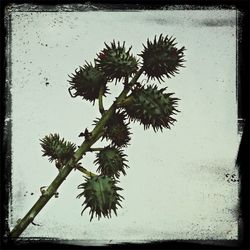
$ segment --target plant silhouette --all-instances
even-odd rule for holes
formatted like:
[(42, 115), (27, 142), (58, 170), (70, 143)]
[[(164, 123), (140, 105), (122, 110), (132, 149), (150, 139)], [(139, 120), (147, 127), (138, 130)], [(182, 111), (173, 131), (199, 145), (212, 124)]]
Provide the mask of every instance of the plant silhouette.
[[(165, 78), (170, 78), (179, 73), (179, 68), (183, 67), (184, 47), (177, 49), (175, 39), (161, 34), (157, 39), (156, 35), (152, 41), (148, 39), (137, 59), (131, 52), (132, 46), (126, 51), (125, 44), (113, 40), (110, 45), (105, 43), (105, 48), (98, 54), (93, 63), (86, 63), (78, 68), (70, 77), (68, 90), (72, 98), (79, 97), (94, 104), (98, 103), (101, 117), (94, 120), (94, 128), (91, 132), (86, 129), (78, 135), (85, 138), (84, 142), (78, 147), (74, 144), (62, 138), (57, 134), (49, 134), (40, 140), (43, 156), (48, 157), (49, 161), (54, 163), (59, 173), (49, 186), (42, 190), (40, 197), (34, 205), (23, 218), (19, 220), (14, 228), (10, 233), (10, 238), (17, 238), (27, 227), (53, 196), (57, 194), (57, 190), (74, 168), (85, 175), (84, 182), (77, 187), (83, 191), (77, 197), (83, 200), (83, 212), (89, 208), (90, 219), (105, 217), (110, 218), (113, 211), (117, 216), (117, 210), (124, 198), (120, 193), (122, 190), (119, 186), (119, 176), (126, 175), (128, 160), (124, 150), (129, 144), (131, 137), (130, 126), (131, 122), (139, 122), (146, 129), (152, 128), (156, 132), (165, 128), (170, 129), (176, 120), (173, 116), (177, 114), (178, 97), (173, 97), (174, 93), (168, 93), (166, 86), (161, 88), (157, 86), (163, 83)], [(106, 110), (103, 105), (103, 98), (109, 97), (109, 84), (123, 84), (123, 90), (115, 99), (112, 105)], [(96, 173), (92, 173), (81, 165), (81, 160), (87, 152), (96, 153), (95, 163), (97, 167)], [(92, 146), (101, 139), (107, 139), (107, 146), (100, 148)], [(147, 77), (147, 81), (138, 81), (143, 72)], [(151, 81), (158, 80), (153, 84), (147, 84)]]

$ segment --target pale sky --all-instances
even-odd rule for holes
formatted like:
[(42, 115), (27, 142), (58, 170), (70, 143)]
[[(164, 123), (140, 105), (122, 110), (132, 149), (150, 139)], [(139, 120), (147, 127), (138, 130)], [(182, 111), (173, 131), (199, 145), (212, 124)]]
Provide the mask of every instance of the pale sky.
[[(131, 45), (134, 56), (140, 53), (147, 38), (152, 39), (162, 33), (176, 38), (178, 48), (185, 46), (185, 68), (180, 68), (180, 74), (162, 83), (160, 87), (168, 86), (168, 92), (174, 92), (176, 97), (180, 98), (178, 108), (181, 112), (176, 115), (177, 121), (171, 130), (155, 133), (150, 129), (145, 131), (138, 123), (131, 123), (132, 140), (129, 147), (124, 150), (128, 157), (130, 167), (126, 176), (120, 178), (120, 186), (124, 189), (121, 193), (125, 199), (122, 203), (123, 207), (118, 209), (118, 216), (111, 219), (89, 220), (88, 210), (81, 216), (83, 200), (75, 199), (81, 191), (76, 187), (84, 181), (81, 172), (72, 172), (59, 189), (59, 198), (52, 198), (34, 221), (42, 226), (30, 225), (21, 236), (26, 237), (54, 237), (62, 240), (71, 239), (99, 241), (104, 242), (185, 239), (237, 239), (238, 231), (237, 226), (238, 182), (228, 182), (225, 174), (238, 174), (235, 165), (239, 139), (237, 132), (236, 67), (236, 10), (220, 10), (174, 11), (160, 10), (162, 11), (76, 12), (24, 12), (12, 11), (11, 16), (11, 64), (12, 122), (12, 210), (10, 222), (11, 229), (19, 217), (23, 217), (39, 197), (41, 186), (48, 186), (58, 173), (57, 169), (42, 154), (39, 140), (50, 133), (58, 133), (67, 140), (80, 145), (83, 140), (77, 135), (87, 127), (91, 131), (93, 120), (100, 116), (97, 107), (79, 98), (72, 99), (68, 92), (68, 75), (86, 61), (92, 61), (104, 46), (104, 42), (125, 41), (128, 49)], [(121, 90), (122, 86), (110, 83), (111, 95), (104, 99), (104, 106), (108, 107)], [(93, 172), (96, 168), (93, 163), (96, 155), (88, 153), (82, 164)], [(108, 145), (106, 141), (96, 145)], [(143, 75), (140, 80), (147, 78)]]

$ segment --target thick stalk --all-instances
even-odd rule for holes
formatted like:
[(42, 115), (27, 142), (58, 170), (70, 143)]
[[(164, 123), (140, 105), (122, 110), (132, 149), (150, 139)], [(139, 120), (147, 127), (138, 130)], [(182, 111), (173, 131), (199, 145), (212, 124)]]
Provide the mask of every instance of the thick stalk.
[[(16, 238), (20, 236), (20, 235), (28, 226), (47, 203), (50, 199), (56, 192), (59, 187), (74, 168), (76, 164), (82, 157), (98, 139), (102, 136), (103, 130), (106, 124), (109, 119), (114, 113), (116, 108), (116, 104), (123, 100), (126, 96), (130, 89), (125, 85), (123, 90), (108, 110), (104, 112), (104, 113), (99, 121), (91, 133), (90, 139), (84, 141), (75, 153), (74, 158), (70, 161), (61, 169), (59, 173), (56, 177), (48, 187), (42, 194), (35, 204), (21, 220), (19, 220), (17, 224), (11, 232), (9, 236), (12, 238)], [(134, 84), (140, 76), (144, 70), (140, 69), (135, 75), (129, 84), (130, 86)], [(90, 172), (83, 168), (80, 171), (88, 175)]]

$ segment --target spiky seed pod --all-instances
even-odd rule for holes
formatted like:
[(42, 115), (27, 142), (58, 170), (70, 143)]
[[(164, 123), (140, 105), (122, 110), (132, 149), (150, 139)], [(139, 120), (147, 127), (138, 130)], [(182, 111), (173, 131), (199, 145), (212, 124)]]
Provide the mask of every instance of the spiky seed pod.
[(180, 112), (176, 108), (178, 98), (170, 97), (175, 93), (164, 93), (166, 88), (159, 89), (155, 86), (150, 85), (146, 87), (137, 88), (133, 91), (130, 97), (131, 100), (129, 105), (125, 106), (125, 110), (132, 121), (138, 121), (144, 125), (144, 129), (148, 129), (151, 125), (155, 132), (156, 131), (165, 127), (170, 129), (170, 124), (173, 124), (174, 121), (176, 121), (172, 116), (176, 112)]
[(63, 139), (60, 139), (59, 135), (57, 134), (51, 134), (47, 136), (46, 136), (42, 139), (40, 139), (41, 143), (40, 144), (42, 148), (43, 155), (41, 156), (48, 156), (50, 162), (56, 160), (56, 162), (62, 164), (66, 164), (69, 160), (73, 158), (76, 147), (74, 143), (68, 142)]
[[(104, 97), (107, 92), (108, 94), (108, 89), (106, 85), (107, 83), (107, 79), (101, 71), (95, 66), (94, 66), (90, 63), (85, 63), (87, 64), (82, 67), (80, 67), (80, 70), (76, 70), (75, 72), (76, 73), (69, 77), (71, 78), (69, 82), (71, 86), (69, 89), (69, 91), (72, 97), (80, 96), (84, 99), (89, 100), (87, 101), (94, 102), (99, 96), (99, 94), (101, 86), (104, 86), (103, 96), (104, 94)], [(73, 95), (71, 92), (73, 89), (75, 92)]]
[(128, 127), (128, 123), (125, 122), (126, 118), (126, 114), (123, 112), (116, 112), (110, 119), (107, 123), (106, 126), (105, 135), (104, 133), (104, 138), (111, 140), (112, 144), (113, 145), (119, 147), (126, 147), (131, 138), (130, 137), (130, 128)]
[(94, 163), (98, 165), (97, 171), (101, 173), (101, 175), (105, 175), (107, 176), (119, 178), (120, 176), (120, 172), (124, 175), (126, 175), (125, 168), (128, 168), (128, 165), (124, 163), (128, 161), (125, 158), (126, 156), (121, 149), (115, 148), (117, 147), (112, 147), (108, 146), (103, 149), (99, 152), (97, 153), (96, 157), (97, 157)]
[(97, 55), (97, 59), (95, 59), (97, 66), (98, 67), (103, 71), (105, 75), (109, 80), (113, 80), (115, 79), (119, 81), (124, 78), (130, 76), (137, 71), (138, 66), (138, 62), (135, 57), (131, 54), (130, 55), (130, 51), (132, 47), (131, 46), (127, 52), (125, 49), (125, 41), (121, 47), (120, 42), (116, 44), (114, 40), (113, 41), (109, 47), (105, 42), (105, 48)]
[(161, 33), (157, 41), (156, 35), (153, 42), (147, 40), (147, 46), (143, 45), (144, 49), (140, 55), (143, 59), (143, 68), (149, 80), (150, 78), (155, 79), (155, 77), (158, 81), (163, 80), (164, 75), (169, 78), (175, 74), (177, 74), (179, 70), (178, 67), (183, 67), (183, 61), (184, 63), (183, 56), (184, 56), (183, 51), (186, 49), (183, 47), (178, 49), (174, 46), (178, 43), (174, 43), (175, 39), (167, 36), (164, 38)]
[(78, 195), (77, 198), (84, 196), (85, 200), (83, 204), (81, 204), (85, 206), (81, 214), (89, 207), (90, 209), (89, 214), (91, 214), (90, 221), (93, 219), (94, 213), (98, 220), (103, 216), (110, 219), (112, 210), (117, 216), (117, 206), (123, 207), (120, 204), (120, 202), (124, 198), (117, 192), (124, 189), (116, 186), (117, 181), (107, 176), (96, 176), (87, 178), (86, 177), (86, 181), (78, 186), (78, 188), (83, 189), (83, 192)]
[[(129, 130), (128, 123), (126, 123), (126, 118), (127, 120), (126, 113), (124, 112), (117, 112), (113, 114), (113, 115), (109, 120), (105, 126), (104, 133), (103, 137), (102, 135), (102, 140), (106, 138), (107, 139), (111, 140), (111, 145), (119, 148), (122, 147), (126, 147), (130, 144), (127, 143), (131, 140), (130, 136), (131, 134)], [(100, 120), (100, 118), (96, 118), (93, 123), (94, 127)]]

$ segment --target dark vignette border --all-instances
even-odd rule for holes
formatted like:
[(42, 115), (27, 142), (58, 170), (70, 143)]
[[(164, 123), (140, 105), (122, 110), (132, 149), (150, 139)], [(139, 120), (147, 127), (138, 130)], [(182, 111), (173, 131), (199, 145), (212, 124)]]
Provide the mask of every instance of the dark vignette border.
[(85, 4), (81, 10), (99, 10), (112, 9), (113, 11), (120, 10), (124, 11), (133, 9), (135, 11), (146, 9), (183, 9), (187, 10), (192, 9), (213, 9), (214, 7), (222, 9), (237, 9), (241, 14), (237, 20), (239, 29), (237, 31), (239, 39), (237, 53), (237, 88), (238, 110), (238, 118), (239, 132), (243, 132), (242, 138), (239, 149), (236, 165), (239, 169), (241, 181), (240, 198), (239, 233), (239, 241), (185, 241), (181, 240), (175, 241), (160, 241), (142, 244), (135, 244), (109, 245), (108, 248), (121, 248), (140, 247), (152, 249), (156, 248), (183, 249), (191, 248), (192, 249), (249, 249), (249, 164), (249, 84), (249, 15), (250, 5), (248, 0), (222, 0), (218, 1), (214, 0), (182, 0), (154, 1), (145, 3), (145, 1), (121, 1), (118, 4), (111, 1), (100, 2), (94, 1), (90, 2), (77, 0), (73, 1), (68, 0), (12, 0), (0, 1), (1, 7), (1, 21), (0, 25), (1, 35), (1, 75), (1, 100), (0, 104), (1, 124), (1, 158), (2, 166), (0, 170), (1, 178), (1, 228), (1, 245), (2, 249), (31, 249), (35, 248), (46, 249), (48, 248), (53, 249), (61, 248), (70, 249), (81, 249), (83, 246), (70, 245), (70, 241), (64, 241), (65, 244), (57, 244), (57, 239), (43, 239), (23, 240), (14, 242), (7, 237), (9, 231), (7, 222), (8, 214), (8, 207), (10, 199), (9, 195), (11, 188), (11, 120), (6, 121), (5, 118), (10, 116), (11, 112), (11, 96), (8, 86), (11, 73), (11, 68), (6, 68), (10, 63), (5, 55), (5, 51), (10, 52), (8, 46), (11, 41), (7, 41), (7, 30), (11, 28), (5, 25), (10, 25), (7, 19), (4, 21), (4, 16), (5, 8), (11, 4), (35, 4), (34, 11), (55, 11), (55, 5), (68, 4), (72, 3), (77, 4)]

